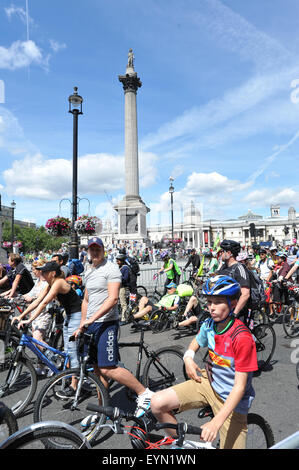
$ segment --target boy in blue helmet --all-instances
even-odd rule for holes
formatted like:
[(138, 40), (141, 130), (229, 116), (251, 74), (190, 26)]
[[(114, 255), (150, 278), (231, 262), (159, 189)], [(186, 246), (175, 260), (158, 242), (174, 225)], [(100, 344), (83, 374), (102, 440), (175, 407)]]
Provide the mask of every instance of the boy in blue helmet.
[[(251, 382), (253, 372), (258, 369), (255, 343), (249, 330), (239, 319), (235, 318), (233, 311), (240, 294), (240, 285), (233, 279), (228, 276), (215, 276), (207, 280), (203, 288), (203, 292), (207, 297), (209, 310), (211, 317), (204, 322), (197, 335), (192, 341), (184, 356), (187, 375), (191, 379), (183, 383), (156, 393), (151, 400), (151, 410), (160, 422), (177, 423), (173, 414), (173, 410), (183, 411), (188, 409), (199, 408), (210, 405), (214, 414), (214, 418), (202, 426), (202, 439), (211, 443), (220, 432), (220, 448), (246, 448), (247, 416), (249, 408), (255, 395)], [(194, 360), (195, 354), (200, 347), (208, 347), (209, 355), (205, 370), (201, 370)], [(169, 429), (169, 434), (173, 436), (175, 432)]]

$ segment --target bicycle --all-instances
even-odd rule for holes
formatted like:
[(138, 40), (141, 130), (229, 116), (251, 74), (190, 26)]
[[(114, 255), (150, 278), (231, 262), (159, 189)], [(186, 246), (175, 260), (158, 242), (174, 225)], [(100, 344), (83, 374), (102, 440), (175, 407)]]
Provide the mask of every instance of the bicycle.
[[(33, 354), (55, 374), (58, 374), (60, 368), (65, 369), (69, 362), (69, 355), (33, 338), (33, 337), (26, 334), (28, 331), (28, 326), (23, 327), (23, 333), (17, 344), (14, 344), (15, 348), (11, 353), (9, 358), (5, 359), (5, 368), (0, 373), (0, 397), (9, 396), (13, 401), (11, 408), (16, 417), (21, 416), (24, 411), (33, 399), (37, 388), (37, 375), (31, 360), (26, 357), (24, 353), (25, 348), (29, 349)], [(38, 346), (40, 346), (48, 352), (43, 353)], [(47, 353), (53, 357), (48, 358)]]
[[(144, 329), (141, 329), (139, 341), (135, 342), (119, 342), (119, 349), (133, 347), (138, 348), (137, 356), (135, 377), (146, 387), (155, 392), (167, 388), (183, 381), (188, 378), (186, 377), (183, 358), (183, 348), (179, 346), (162, 347), (155, 351), (150, 349), (149, 345), (146, 344), (144, 340)], [(143, 352), (147, 359), (141, 375), (141, 371)], [(119, 356), (119, 361), (121, 361), (121, 353)]]
[(49, 439), (53, 440), (59, 448), (72, 449), (92, 449), (86, 438), (73, 427), (63, 422), (51, 421), (32, 424), (16, 432), (6, 439), (4, 442), (0, 443), (0, 450), (3, 449), (9, 450), (29, 448), (34, 449), (42, 449), (47, 448), (47, 443)]
[[(152, 413), (147, 411), (141, 418), (137, 418), (133, 415), (116, 407), (103, 407), (91, 403), (87, 405), (87, 410), (104, 415), (112, 421), (112, 424), (106, 423), (99, 426), (101, 429), (108, 428), (115, 434), (126, 434), (130, 436), (131, 444), (134, 449), (159, 449), (163, 448), (178, 449), (182, 448), (195, 449), (212, 449), (219, 448), (219, 440), (214, 444), (207, 442), (197, 442), (185, 440), (186, 433), (201, 436), (202, 428), (182, 422), (176, 424), (170, 423), (158, 423)], [(247, 436), (246, 448), (252, 449), (261, 448), (270, 448), (274, 443), (274, 438), (272, 430), (266, 420), (259, 415), (249, 412), (247, 420), (248, 431)], [(159, 431), (166, 428), (175, 429), (178, 435), (176, 438), (167, 437), (157, 434), (153, 434), (153, 431)], [(212, 419), (214, 415), (210, 405), (199, 410), (198, 415), (200, 419), (208, 417)], [(138, 426), (126, 426), (121, 422), (125, 419), (127, 421), (132, 421)]]
[[(266, 285), (268, 286), (265, 290), (266, 295), (265, 312), (268, 318), (268, 321), (275, 323), (279, 323), (281, 318), (283, 318), (283, 316), (287, 310), (288, 306), (281, 302), (273, 302), (272, 298), (272, 294), (273, 280), (272, 282), (268, 281), (266, 281)], [(270, 303), (272, 306), (272, 314), (270, 314)], [(274, 284), (278, 284), (277, 280)]]
[(291, 284), (288, 287), (290, 296), (293, 302), (288, 307), (283, 316), (283, 328), (285, 332), (288, 337), (293, 338), (299, 336), (299, 302), (298, 304), (299, 298), (299, 286), (295, 286)]
[(152, 302), (155, 303), (159, 302), (159, 301), (163, 296), (163, 292), (162, 292), (157, 289), (159, 277), (159, 273), (157, 273), (153, 276), (153, 280), (156, 281), (155, 284), (153, 292), (149, 297)]
[(276, 336), (274, 328), (270, 324), (266, 323), (261, 323), (255, 324), (253, 319), (254, 311), (249, 310), (248, 315), (244, 322), (244, 323), (250, 330), (255, 342), (256, 347), (258, 367), (258, 371), (262, 371), (266, 369), (270, 362), (273, 356), (276, 346)]
[[(49, 379), (40, 391), (35, 402), (33, 412), (34, 422), (51, 421), (62, 421), (68, 424), (72, 424), (79, 431), (81, 422), (86, 416), (86, 399), (94, 397), (105, 406), (108, 404), (109, 398), (108, 392), (104, 386), (100, 378), (95, 374), (90, 366), (91, 357), (94, 353), (96, 349), (94, 342), (93, 335), (85, 332), (79, 336), (78, 352), (80, 356), (80, 364), (78, 368), (71, 368), (63, 371)], [(94, 441), (98, 434), (95, 427), (91, 427), (86, 433), (85, 436), (89, 443)], [(66, 393), (67, 387), (75, 379), (77, 386), (74, 396), (70, 396)], [(46, 443), (49, 448), (63, 448), (54, 440), (49, 438)], [(100, 424), (105, 420), (104, 416), (99, 419)], [(86, 347), (86, 353), (84, 353), (84, 347)]]
[(51, 323), (48, 328), (45, 337), (45, 342), (51, 346), (61, 351), (63, 350), (64, 344), (63, 336), (64, 310), (57, 301), (53, 300), (47, 307), (47, 312), (51, 314), (52, 318)]
[[(107, 407), (99, 406), (91, 403), (87, 405), (87, 410), (106, 416), (106, 422), (98, 426), (99, 430), (105, 429), (109, 429), (115, 434), (127, 434), (130, 438), (131, 445), (135, 449), (159, 449), (164, 446), (176, 449), (180, 448), (179, 445), (186, 444), (184, 440), (186, 434), (190, 434), (201, 435), (202, 429), (198, 427), (185, 423), (180, 423), (176, 424), (170, 423), (157, 423), (151, 412), (145, 411), (145, 414), (140, 418), (135, 417), (132, 413), (122, 410), (116, 407)], [(178, 438), (174, 439), (152, 434), (152, 431), (158, 431), (167, 428), (171, 428), (177, 430), (178, 434)], [(198, 449), (202, 448), (209, 449), (213, 449), (210, 443), (200, 442), (195, 443), (191, 441), (187, 441), (191, 447), (189, 448)], [(121, 423), (124, 419), (127, 421), (133, 421), (137, 426), (128, 426)], [(113, 424), (107, 423), (107, 418), (111, 420)]]
[(13, 434), (18, 431), (18, 424), (16, 418), (10, 408), (6, 406), (3, 402), (0, 402), (0, 442), (1, 442), (8, 437), (8, 436)]

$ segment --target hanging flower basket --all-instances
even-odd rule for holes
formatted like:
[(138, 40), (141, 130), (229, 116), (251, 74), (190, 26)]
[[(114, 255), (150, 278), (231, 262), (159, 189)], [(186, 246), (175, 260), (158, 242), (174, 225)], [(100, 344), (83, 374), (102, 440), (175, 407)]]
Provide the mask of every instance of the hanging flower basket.
[(7, 249), (11, 247), (11, 242), (7, 241), (4, 241), (2, 244), (3, 248)]
[(23, 246), (21, 241), (14, 241), (13, 244), (14, 248), (15, 247), (21, 248)]
[(92, 217), (87, 215), (83, 215), (78, 218), (75, 222), (74, 227), (77, 233), (83, 235), (91, 235), (95, 233), (97, 231), (101, 231), (102, 227), (102, 223), (100, 219), (96, 217)]
[(56, 237), (67, 236), (70, 234), (71, 230), (71, 223), (70, 219), (58, 216), (56, 218), (52, 218), (47, 221), (45, 225), (45, 226), (47, 233), (51, 235)]

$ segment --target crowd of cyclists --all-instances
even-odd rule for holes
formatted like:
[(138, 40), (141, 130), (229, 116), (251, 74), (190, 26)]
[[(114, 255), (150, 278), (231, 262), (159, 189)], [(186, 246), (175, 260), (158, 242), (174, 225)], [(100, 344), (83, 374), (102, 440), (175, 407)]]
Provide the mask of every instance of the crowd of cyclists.
[[(261, 303), (265, 301), (262, 290), (269, 293), (269, 318), (275, 318), (275, 304), (289, 304), (286, 280), (296, 284), (299, 262), (299, 249), (297, 245), (267, 248), (256, 245), (245, 247), (233, 240), (224, 240), (215, 247), (202, 250), (141, 250), (138, 256), (124, 244), (116, 247), (105, 247), (100, 237), (92, 237), (86, 246), (80, 247), (78, 263), (68, 259), (68, 254), (61, 249), (58, 253), (40, 253), (30, 260), (31, 269), (19, 254), (10, 253), (7, 264), (1, 266), (0, 288), (2, 297), (12, 298), (17, 294), (21, 294), (28, 305), (23, 312), (11, 320), (21, 329), (23, 325), (31, 325), (34, 338), (45, 342), (45, 334), (51, 319), (47, 306), (56, 299), (64, 309), (64, 347), (70, 356), (70, 367), (77, 367), (78, 361), (76, 343), (83, 332), (93, 333), (97, 348), (93, 358), (94, 370), (107, 388), (110, 380), (116, 381), (134, 391), (137, 397), (136, 416), (141, 416), (149, 407), (160, 422), (177, 422), (172, 410), (182, 411), (192, 408), (198, 408), (208, 404), (213, 408), (214, 418), (203, 426), (202, 438), (210, 443), (220, 431), (222, 448), (244, 448), (246, 435), (246, 417), (254, 395), (252, 384), (252, 374), (257, 368), (257, 358), (253, 339), (248, 326), (250, 312), (261, 308)], [(189, 294), (181, 322), (173, 325), (175, 329), (185, 328), (196, 321), (202, 312), (201, 299), (205, 298), (209, 316), (203, 323), (185, 353), (184, 360), (189, 380), (184, 384), (155, 393), (142, 385), (132, 373), (118, 364), (118, 329), (131, 320), (135, 323), (149, 316), (149, 312), (162, 307), (171, 312), (176, 311), (182, 299), (180, 287), (186, 279), (185, 272), (190, 268), (190, 283), (193, 287)], [(141, 262), (162, 262), (155, 275), (164, 277), (164, 289), (158, 302), (149, 296), (137, 296), (137, 280)], [(195, 355), (198, 349), (208, 346), (209, 353), (206, 370), (200, 370), (195, 361)], [(137, 304), (134, 316), (128, 319), (128, 293), (132, 294)], [(75, 379), (60, 393), (67, 398), (74, 396), (77, 385)], [(93, 425), (97, 416), (91, 415), (86, 418), (87, 425)], [(36, 372), (41, 375), (48, 373), (40, 362)], [(166, 429), (166, 435), (173, 435), (173, 431)], [(76, 341), (69, 341), (72, 336)]]

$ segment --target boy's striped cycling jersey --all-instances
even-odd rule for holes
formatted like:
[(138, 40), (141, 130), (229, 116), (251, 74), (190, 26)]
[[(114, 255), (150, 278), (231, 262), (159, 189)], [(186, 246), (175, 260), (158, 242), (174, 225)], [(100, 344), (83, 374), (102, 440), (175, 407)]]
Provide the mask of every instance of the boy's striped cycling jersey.
[(220, 397), (224, 402), (233, 388), (235, 377), (235, 372), (248, 372), (246, 389), (243, 397), (235, 409), (236, 412), (246, 414), (254, 398), (255, 394), (252, 384), (252, 373), (258, 369), (255, 342), (248, 328), (239, 319), (233, 319), (232, 323), (229, 328), (222, 333), (216, 333), (215, 328), (215, 322), (211, 319), (207, 319), (202, 325), (196, 337), (196, 339), (200, 347), (209, 347), (209, 355), (207, 363), (207, 370), (210, 382), (213, 389)]

